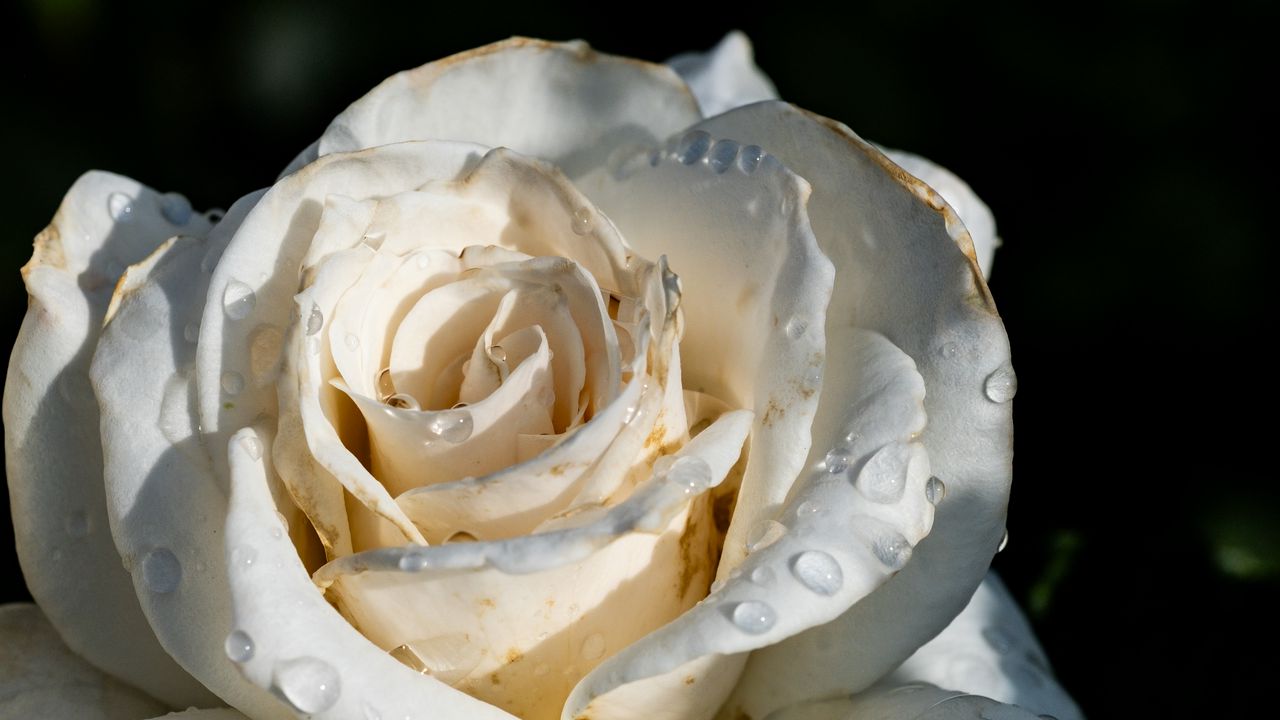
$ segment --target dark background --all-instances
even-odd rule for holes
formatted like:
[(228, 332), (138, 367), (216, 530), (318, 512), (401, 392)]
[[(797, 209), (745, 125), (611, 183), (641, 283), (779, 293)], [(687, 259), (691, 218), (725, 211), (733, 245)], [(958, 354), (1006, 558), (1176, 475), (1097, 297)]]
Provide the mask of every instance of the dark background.
[[(474, 16), (462, 17), (468, 3), (412, 3), (387, 8), (371, 3), (260, 3), (243, 0), (199, 8), (172, 3), (116, 4), (98, 0), (23, 0), (1, 10), (11, 56), (4, 68), (0, 134), (5, 140), (0, 207), (0, 346), (10, 348), (26, 306), (18, 269), (70, 183), (88, 168), (109, 169), (189, 196), (197, 207), (225, 206), (244, 192), (264, 185), (344, 107), (392, 72), (514, 34), (560, 39), (583, 37), (600, 50), (654, 60), (710, 46), (734, 26), (747, 32), (784, 99), (845, 122), (867, 138), (928, 156), (963, 176), (994, 210), (1005, 245), (996, 258), (992, 288), (1008, 328), (1021, 387), (1016, 403), (1016, 475), (1009, 522), (1011, 543), (994, 563), (1033, 620), (1062, 680), (1092, 718), (1211, 712), (1216, 718), (1265, 707), (1275, 663), (1255, 664), (1248, 650), (1276, 633), (1280, 594), (1280, 502), (1260, 458), (1271, 450), (1273, 421), (1275, 353), (1260, 347), (1277, 327), (1263, 275), (1275, 269), (1273, 184), (1275, 112), (1263, 108), (1263, 93), (1274, 95), (1277, 18), (1270, 3), (1139, 2), (1090, 6), (1079, 3), (970, 7), (968, 3), (858, 2), (833, 15), (798, 2), (729, 12), (641, 4), (610, 17), (593, 3), (476, 3)], [(10, 538), (6, 496), (0, 495), (0, 602), (26, 599)]]

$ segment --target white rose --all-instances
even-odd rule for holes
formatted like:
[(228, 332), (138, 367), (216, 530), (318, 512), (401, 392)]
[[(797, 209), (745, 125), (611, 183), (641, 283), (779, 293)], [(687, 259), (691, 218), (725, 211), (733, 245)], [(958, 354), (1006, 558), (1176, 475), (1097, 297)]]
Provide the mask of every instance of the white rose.
[[(273, 187), (241, 198), (220, 218), (116, 175), (89, 172), (73, 186), (23, 272), (31, 299), (5, 389), (6, 449), (18, 547), (29, 588), (69, 653), (30, 606), (0, 611), (0, 693), (30, 713), (139, 718), (171, 707), (230, 705), (251, 718), (704, 718), (713, 717), (918, 717), (1031, 717), (997, 699), (1067, 718), (1080, 714), (1049, 677), (1029, 629), (998, 585), (985, 585), (962, 615), (1001, 540), (1010, 479), (1012, 374), (1006, 337), (982, 276), (996, 241), (989, 213), (960, 181), (917, 157), (894, 156), (932, 189), (841, 125), (774, 100), (772, 87), (752, 64), (746, 39), (734, 33), (710, 54), (678, 57), (670, 68), (596, 54), (583, 44), (508, 40), (395, 75), (344, 111)], [(190, 715), (238, 717), (226, 708)]]

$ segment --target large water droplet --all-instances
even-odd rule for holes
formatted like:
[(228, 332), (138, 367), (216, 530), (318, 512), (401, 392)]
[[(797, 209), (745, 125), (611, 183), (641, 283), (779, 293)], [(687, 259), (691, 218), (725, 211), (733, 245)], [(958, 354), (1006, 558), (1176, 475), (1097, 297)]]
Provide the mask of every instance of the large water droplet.
[(849, 466), (851, 457), (848, 449), (840, 446), (829, 451), (825, 456), (824, 463), (827, 472), (831, 474), (839, 474), (844, 472)]
[(603, 656), (605, 649), (605, 641), (603, 636), (599, 633), (593, 633), (584, 640), (581, 649), (582, 656), (585, 660), (592, 661), (596, 660)]
[(273, 684), (281, 696), (300, 712), (310, 714), (321, 712), (334, 706), (340, 696), (340, 678), (336, 670), (326, 662), (315, 658), (303, 657), (282, 661), (274, 669)]
[(776, 613), (769, 605), (758, 601), (746, 601), (737, 604), (732, 608), (731, 617), (733, 624), (743, 631), (752, 634), (760, 634), (766, 632), (772, 628), (776, 622)]
[(877, 503), (893, 503), (901, 498), (904, 490), (908, 466), (911, 454), (909, 446), (900, 442), (892, 442), (882, 447), (866, 462), (858, 473), (855, 483), (856, 487), (870, 500)]
[(876, 538), (872, 544), (872, 550), (875, 555), (884, 565), (892, 570), (900, 570), (910, 559), (912, 548), (909, 542), (899, 533), (889, 531)]
[(435, 413), (429, 422), (427, 429), (433, 435), (453, 444), (461, 443), (470, 438), (473, 430), (473, 420), (471, 414), (465, 410), (448, 410)]
[(244, 663), (251, 659), (254, 653), (254, 644), (250, 636), (242, 630), (234, 630), (225, 637), (224, 650), (227, 657), (235, 663)]
[(686, 165), (691, 165), (701, 159), (707, 152), (711, 144), (711, 137), (706, 131), (696, 130), (685, 134), (677, 147), (675, 155), (680, 162)]
[(88, 514), (83, 510), (75, 510), (67, 514), (64, 520), (64, 529), (69, 537), (76, 540), (83, 538), (88, 535), (91, 528), (91, 524)]
[(245, 381), (243, 377), (240, 373), (233, 371), (227, 371), (222, 374), (221, 379), (221, 386), (224, 392), (228, 395), (234, 396), (242, 392), (245, 386)]
[(711, 468), (706, 461), (701, 458), (689, 456), (685, 456), (677, 459), (666, 472), (665, 477), (666, 481), (684, 490), (686, 494), (695, 495), (703, 492), (712, 486), (713, 480)]
[(171, 192), (161, 196), (160, 202), (162, 215), (169, 223), (180, 226), (187, 224), (194, 211), (190, 203), (181, 193)]
[(261, 442), (258, 438), (251, 435), (246, 435), (239, 440), (242, 447), (252, 460), (258, 460), (262, 457), (263, 451), (263, 446)]
[(809, 550), (796, 555), (793, 559), (791, 565), (792, 572), (802, 585), (815, 593), (826, 596), (832, 596), (841, 589), (843, 582), (843, 574), (839, 563), (828, 553), (816, 550)]
[(573, 213), (571, 223), (571, 229), (577, 235), (585, 235), (591, 230), (594, 218), (594, 213), (591, 208), (586, 206), (576, 209)]
[(133, 198), (126, 194), (121, 192), (112, 192), (107, 199), (107, 209), (110, 217), (115, 221), (119, 223), (127, 223), (132, 221), (135, 216), (134, 211)]
[(745, 541), (745, 548), (748, 553), (756, 552), (771, 545), (786, 534), (786, 527), (781, 523), (772, 519), (766, 519), (759, 522), (748, 531)]
[(938, 478), (932, 475), (926, 483), (925, 490), (926, 501), (935, 506), (945, 498), (946, 492), (946, 485)]
[(794, 316), (787, 321), (785, 327), (785, 331), (788, 337), (794, 340), (798, 339), (804, 335), (808, 329), (808, 321), (798, 316)]
[(156, 548), (147, 553), (143, 560), (142, 569), (144, 583), (152, 592), (165, 594), (174, 592), (180, 583), (182, 574), (181, 564), (173, 553), (165, 548)]
[(716, 174), (725, 173), (733, 164), (738, 154), (739, 144), (733, 140), (723, 139), (716, 142), (712, 147), (707, 157), (707, 162)]
[(986, 396), (990, 401), (998, 403), (1006, 403), (1013, 399), (1017, 391), (1017, 382), (1016, 375), (1012, 367), (1006, 364), (993, 372), (988, 376), (984, 384), (984, 391)]
[(323, 326), (324, 319), (323, 315), (317, 305), (313, 303), (307, 318), (306, 327), (306, 335), (310, 336), (319, 333)]
[(761, 147), (756, 145), (749, 145), (742, 148), (738, 156), (738, 166), (741, 171), (747, 174), (751, 174), (755, 172), (765, 153)]
[(256, 303), (256, 296), (254, 290), (246, 284), (237, 280), (231, 280), (227, 285), (224, 291), (223, 298), (224, 311), (229, 317), (235, 320), (243, 319), (251, 313)]

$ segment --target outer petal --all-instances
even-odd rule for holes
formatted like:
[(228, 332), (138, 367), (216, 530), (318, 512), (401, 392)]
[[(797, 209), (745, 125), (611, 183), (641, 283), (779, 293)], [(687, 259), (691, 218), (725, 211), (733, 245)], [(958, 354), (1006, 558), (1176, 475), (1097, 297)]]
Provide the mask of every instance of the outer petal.
[(990, 277), (995, 250), (1002, 244), (996, 233), (995, 219), (990, 210), (964, 181), (948, 170), (922, 157), (903, 151), (883, 149), (887, 156), (906, 171), (937, 191), (963, 222), (971, 237), (977, 263), (985, 276)]
[(1054, 719), (1050, 716), (1039, 716), (1025, 708), (1004, 704), (989, 698), (947, 690), (924, 684), (914, 684), (899, 686), (878, 686), (851, 698), (802, 703), (785, 708), (770, 715), (771, 720), (932, 720), (1035, 720), (1042, 718)]
[(340, 114), (321, 137), (318, 152), (320, 156), (409, 140), (452, 140), (506, 147), (554, 162), (572, 177), (604, 164), (615, 147), (651, 143), (699, 119), (696, 101), (673, 71), (660, 65), (597, 53), (580, 41), (560, 44), (522, 38), (515, 38), (468, 51), (392, 76)]
[[(766, 102), (731, 111), (699, 126), (716, 135), (759, 144), (809, 180), (814, 189), (808, 210), (820, 245), (835, 264), (838, 278), (827, 317), (829, 327), (842, 325), (877, 330), (913, 358), (925, 384), (929, 424), (921, 436), (935, 472), (948, 489), (929, 537), (917, 547), (909, 564), (897, 576), (834, 622), (754, 654), (734, 704), (754, 718), (797, 700), (837, 695), (864, 688), (940, 631), (960, 611), (984, 575), (1003, 533), (1011, 471), (1011, 401), (1015, 387), (1006, 336), (978, 267), (968, 231), (937, 193), (899, 168), (843, 126), (782, 103)], [(836, 358), (841, 349), (831, 346), (829, 354)], [(828, 448), (815, 447), (811, 459)]]
[(666, 62), (686, 82), (698, 101), (704, 116), (713, 116), (734, 108), (763, 100), (777, 99), (778, 95), (774, 85), (754, 63), (751, 43), (744, 33), (735, 30), (729, 33), (711, 51), (683, 53), (670, 59)]
[(237, 711), (229, 708), (216, 708), (212, 709), (190, 709), (185, 711), (170, 713), (150, 720), (174, 720), (178, 718), (187, 718), (191, 720), (248, 720), (244, 715)]
[(1050, 715), (1060, 720), (1082, 720), (1083, 715), (1077, 705), (1053, 679), (1046, 655), (1035, 639), (1032, 629), (1013, 599), (996, 575), (989, 574), (961, 614), (938, 636), (918, 650), (885, 681), (890, 684), (921, 682), (981, 695)]
[(82, 720), (134, 720), (164, 711), (162, 704), (100, 672), (66, 647), (37, 606), (28, 604), (0, 605), (0, 718), (15, 720), (22, 718), (76, 718)]
[(97, 404), (88, 383), (88, 366), (116, 279), (125, 267), (142, 259), (165, 239), (177, 233), (205, 235), (210, 224), (177, 195), (163, 196), (129, 178), (90, 171), (73, 184), (50, 226), (36, 238), (34, 255), (23, 271), (31, 301), (11, 357), (4, 393), (6, 465), (17, 549), (30, 591), (71, 648), (97, 666), (174, 705), (208, 704), (213, 697), (173, 663), (151, 634), (110, 537), (102, 478)]

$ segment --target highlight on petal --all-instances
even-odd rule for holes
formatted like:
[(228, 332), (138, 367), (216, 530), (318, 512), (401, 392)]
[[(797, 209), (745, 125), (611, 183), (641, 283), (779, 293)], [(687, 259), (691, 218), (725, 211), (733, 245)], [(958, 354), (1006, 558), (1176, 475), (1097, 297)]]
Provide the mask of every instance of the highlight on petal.
[(936, 191), (960, 218), (968, 232), (972, 242), (974, 257), (985, 277), (990, 277), (995, 251), (1001, 244), (992, 212), (963, 180), (948, 170), (920, 156), (903, 151), (882, 149), (889, 159)]
[(707, 117), (758, 101), (778, 99), (777, 91), (767, 76), (756, 66), (750, 41), (744, 33), (736, 30), (729, 33), (710, 51), (682, 53), (668, 60), (666, 64), (676, 71), (687, 84), (697, 99), (703, 115)]
[[(834, 262), (838, 278), (827, 314), (828, 359), (844, 353), (834, 330), (843, 327), (876, 331), (911, 359), (923, 380), (928, 424), (916, 440), (926, 449), (932, 472), (947, 489), (929, 535), (913, 549), (911, 559), (898, 574), (833, 622), (754, 653), (731, 705), (753, 717), (763, 717), (775, 708), (814, 697), (828, 697), (865, 688), (940, 631), (959, 612), (981, 580), (1002, 537), (1011, 471), (1011, 423), (1012, 376), (1007, 339), (973, 255), (968, 231), (938, 193), (905, 172), (842, 125), (782, 103), (765, 102), (733, 110), (697, 126), (711, 135), (757, 144), (813, 184), (808, 213), (822, 251)], [(832, 448), (815, 445), (809, 461)]]
[(17, 552), (29, 590), (72, 650), (103, 670), (173, 705), (210, 704), (214, 698), (175, 664), (152, 635), (110, 535), (103, 481), (98, 404), (89, 385), (89, 365), (116, 281), (128, 266), (142, 260), (171, 235), (205, 236), (211, 225), (178, 193), (161, 194), (126, 177), (95, 171), (81, 176), (69, 190), (51, 224), (36, 238), (33, 256), (23, 270), (30, 303), (10, 359), (4, 393), (5, 457)]
[(163, 704), (103, 673), (66, 647), (57, 633), (37, 606), (29, 604), (0, 605), (0, 700), (5, 718), (74, 718), (86, 720), (133, 720), (163, 712)]
[(607, 163), (613, 151), (638, 144), (649, 144), (699, 120), (698, 105), (683, 82), (668, 67), (595, 52), (583, 42), (554, 43), (524, 38), (513, 38), (445, 58), (390, 77), (340, 114), (320, 138), (319, 156), (411, 140), (453, 140), (505, 147), (553, 162), (572, 178)]

